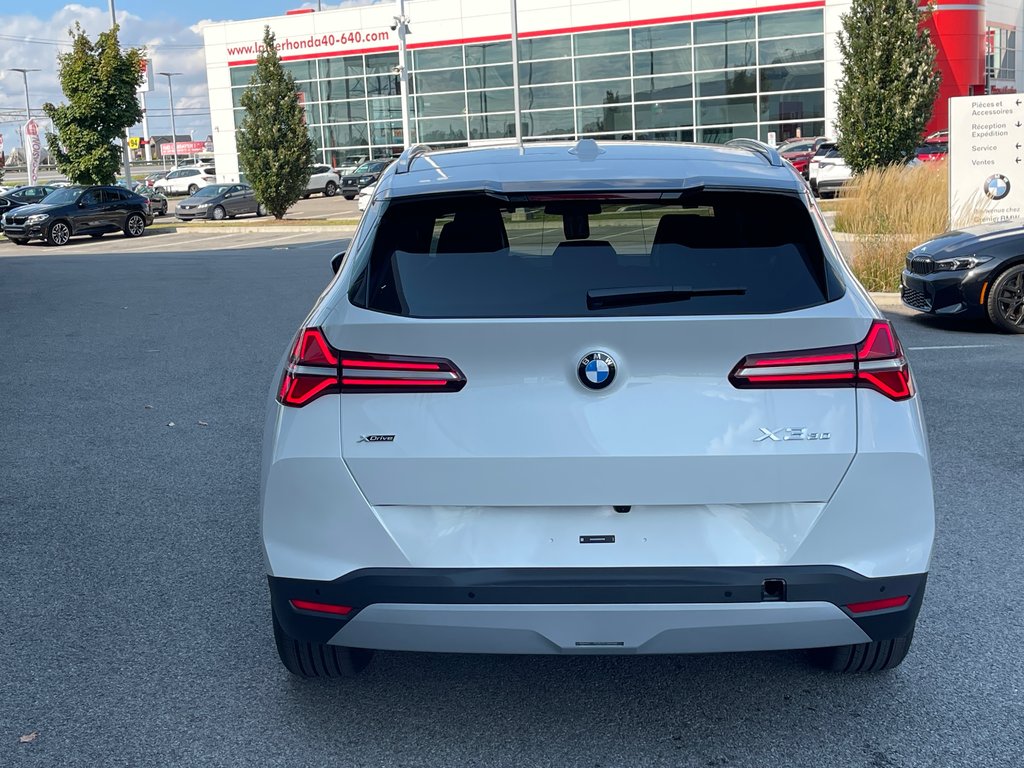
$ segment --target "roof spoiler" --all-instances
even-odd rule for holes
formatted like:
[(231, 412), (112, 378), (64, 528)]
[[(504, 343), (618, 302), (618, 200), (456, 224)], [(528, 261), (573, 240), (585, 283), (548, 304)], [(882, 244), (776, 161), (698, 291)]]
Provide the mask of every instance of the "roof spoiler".
[(782, 167), (783, 163), (781, 156), (776, 149), (767, 144), (757, 140), (748, 138), (736, 138), (726, 142), (726, 146), (732, 146), (750, 151), (758, 154), (765, 158), (772, 167)]
[(405, 149), (401, 154), (397, 160), (395, 173), (402, 174), (409, 172), (414, 159), (431, 151), (431, 147), (424, 144), (414, 144)]

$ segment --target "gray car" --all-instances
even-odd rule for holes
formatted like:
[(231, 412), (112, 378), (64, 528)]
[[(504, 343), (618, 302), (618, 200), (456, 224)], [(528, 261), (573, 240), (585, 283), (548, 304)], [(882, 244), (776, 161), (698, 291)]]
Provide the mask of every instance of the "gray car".
[(205, 219), (222, 220), (244, 214), (265, 215), (264, 208), (256, 199), (252, 188), (245, 184), (212, 184), (201, 189), (178, 204), (175, 214), (178, 219), (185, 221), (196, 219)]

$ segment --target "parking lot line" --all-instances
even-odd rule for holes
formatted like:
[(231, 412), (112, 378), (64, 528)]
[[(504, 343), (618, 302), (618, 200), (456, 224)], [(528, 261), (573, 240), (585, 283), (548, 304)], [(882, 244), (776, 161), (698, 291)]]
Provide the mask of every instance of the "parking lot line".
[(914, 346), (906, 348), (911, 351), (926, 350), (942, 350), (965, 349), (988, 348), (999, 346), (994, 344), (976, 344), (972, 345), (943, 345), (921, 346)]

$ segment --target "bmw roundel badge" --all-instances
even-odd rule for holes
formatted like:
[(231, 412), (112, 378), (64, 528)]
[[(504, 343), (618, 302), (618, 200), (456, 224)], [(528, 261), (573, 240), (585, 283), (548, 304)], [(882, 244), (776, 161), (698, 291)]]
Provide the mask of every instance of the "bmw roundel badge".
[(616, 370), (616, 364), (613, 358), (605, 352), (596, 351), (587, 354), (580, 360), (577, 370), (578, 376), (582, 384), (591, 389), (602, 389), (610, 385), (615, 378)]

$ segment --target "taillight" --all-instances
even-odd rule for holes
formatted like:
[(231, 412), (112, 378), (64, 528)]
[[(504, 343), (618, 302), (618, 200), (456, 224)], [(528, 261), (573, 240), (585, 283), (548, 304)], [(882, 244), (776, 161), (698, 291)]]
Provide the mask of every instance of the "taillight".
[(287, 406), (300, 407), (323, 395), (352, 393), (449, 392), (460, 390), (466, 383), (465, 377), (451, 361), (445, 359), (345, 352), (333, 349), (319, 328), (308, 328), (300, 331), (293, 345), (278, 394), (278, 401)]
[(850, 386), (871, 388), (894, 400), (904, 400), (914, 396), (913, 384), (908, 365), (899, 342), (888, 321), (874, 320), (866, 337), (860, 344), (798, 351), (748, 355), (734, 369), (729, 378), (732, 384), (739, 388), (845, 387)]

